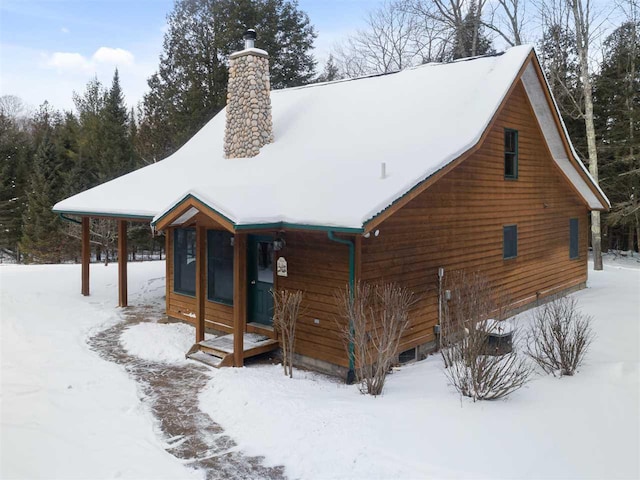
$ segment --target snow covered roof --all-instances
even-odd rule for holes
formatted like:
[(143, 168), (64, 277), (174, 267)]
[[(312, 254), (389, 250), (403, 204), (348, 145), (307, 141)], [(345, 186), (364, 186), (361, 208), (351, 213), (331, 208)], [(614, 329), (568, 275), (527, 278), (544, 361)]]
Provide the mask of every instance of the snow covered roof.
[[(366, 223), (417, 185), (454, 160), (478, 142), (531, 53), (532, 46), (514, 47), (500, 55), (481, 57), (444, 64), (429, 64), (392, 74), (273, 91), (271, 97), (274, 132), (274, 142), (263, 147), (257, 157), (242, 159), (224, 159), (223, 154), (225, 111), (221, 111), (178, 151), (164, 160), (133, 172), (64, 200), (54, 206), (55, 211), (71, 214), (125, 216), (158, 219), (186, 197), (195, 197), (238, 227), (277, 223), (361, 230)], [(581, 175), (562, 149), (551, 149), (554, 156), (589, 206), (595, 209), (608, 208), (593, 192), (594, 184), (587, 175)], [(529, 97), (539, 100), (543, 87), (537, 77), (522, 75)], [(544, 136), (551, 135), (556, 146), (562, 134), (550, 128), (543, 129)], [(551, 122), (551, 111), (539, 105), (534, 111)], [(384, 161), (387, 175), (381, 179), (381, 165)]]

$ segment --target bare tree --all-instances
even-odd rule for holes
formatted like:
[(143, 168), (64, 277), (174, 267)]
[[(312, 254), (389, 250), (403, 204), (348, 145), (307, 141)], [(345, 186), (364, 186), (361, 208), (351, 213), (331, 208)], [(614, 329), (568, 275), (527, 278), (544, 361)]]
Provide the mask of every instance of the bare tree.
[(424, 58), (423, 51), (431, 45), (428, 40), (422, 35), (424, 25), (420, 24), (420, 19), (405, 7), (405, 2), (400, 0), (386, 2), (379, 8), (368, 15), (366, 28), (349, 37), (341, 44), (336, 47), (334, 53), (343, 73), (350, 78), (368, 74), (398, 71), (422, 62)]
[(297, 291), (293, 292), (285, 289), (271, 292), (274, 301), (273, 318), (273, 324), (275, 329), (279, 334), (281, 338), (281, 346), (283, 357), (283, 362), (284, 374), (292, 378), (293, 374), (293, 358), (295, 347), (295, 335), (297, 322), (301, 312), (301, 305), (303, 297), (302, 291)]
[(340, 326), (347, 349), (353, 344), (356, 378), (360, 385), (360, 392), (376, 396), (382, 393), (386, 377), (393, 363), (397, 358), (400, 341), (409, 323), (409, 310), (414, 302), (413, 294), (407, 289), (394, 284), (376, 285), (372, 287), (366, 283), (357, 283), (353, 290), (349, 287), (336, 296), (346, 324)]
[[(589, 171), (594, 180), (598, 183), (598, 157), (596, 143), (596, 136), (594, 123), (592, 78), (589, 63), (590, 45), (592, 41), (592, 32), (591, 28), (594, 20), (591, 8), (591, 0), (565, 0), (573, 16), (575, 38), (579, 60), (583, 97), (584, 115), (589, 162)], [(594, 260), (594, 270), (603, 270), (601, 244), (601, 223), (599, 211), (591, 211), (591, 238)]]
[(560, 297), (539, 307), (531, 314), (532, 320), (532, 325), (527, 337), (527, 354), (547, 373), (562, 376), (569, 376), (573, 375), (584, 359), (588, 348), (594, 337), (591, 327), (592, 318), (579, 312), (576, 298)]
[(497, 0), (496, 4), (490, 4), (490, 16), (489, 20), (483, 22), (484, 26), (498, 34), (509, 46), (523, 45), (523, 30), (526, 17), (526, 0)]
[[(450, 298), (445, 299), (441, 328), (442, 342), (441, 354), (445, 365), (445, 374), (451, 383), (461, 395), (471, 397), (474, 401), (498, 399), (509, 394), (525, 385), (533, 371), (524, 357), (520, 356), (514, 346), (512, 351), (504, 355), (495, 355), (490, 349), (488, 343), (489, 336), (499, 333), (506, 325), (492, 318), (503, 320), (507, 314), (509, 302), (506, 296), (497, 293), (480, 273), (452, 272), (447, 278), (445, 292), (450, 291)], [(511, 323), (509, 327), (513, 342), (518, 333)]]
[(482, 28), (486, 25), (483, 21), (484, 10), (487, 0), (409, 0), (408, 9), (418, 15), (433, 20), (449, 31), (452, 37), (453, 58), (460, 58), (480, 55), (490, 49), (490, 45), (482, 35)]

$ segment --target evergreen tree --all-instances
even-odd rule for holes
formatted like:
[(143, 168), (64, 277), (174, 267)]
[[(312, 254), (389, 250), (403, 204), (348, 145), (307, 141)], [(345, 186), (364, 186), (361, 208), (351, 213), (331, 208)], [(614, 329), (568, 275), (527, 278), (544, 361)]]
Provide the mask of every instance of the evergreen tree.
[(481, 16), (478, 12), (477, 2), (471, 2), (468, 11), (465, 16), (459, 31), (455, 32), (452, 53), (454, 59), (495, 53), (491, 40), (485, 33)]
[(63, 193), (63, 185), (60, 167), (59, 154), (55, 139), (56, 131), (60, 124), (60, 118), (58, 113), (51, 110), (46, 101), (40, 108), (34, 121), (34, 134), (37, 139), (37, 147), (33, 162), (33, 166), (29, 188), (27, 194), (27, 203), (23, 218), (23, 229), (21, 243), (21, 248), (26, 257), (27, 261), (46, 262), (59, 262), (62, 257), (62, 252), (64, 245), (60, 221), (57, 215), (52, 210), (53, 205), (60, 199)]
[(101, 179), (107, 179), (101, 169), (102, 151), (104, 147), (104, 140), (102, 128), (102, 114), (105, 107), (105, 100), (106, 94), (100, 82), (95, 78), (88, 82), (85, 91), (82, 95), (74, 92), (73, 96), (77, 114), (78, 129), (77, 142), (77, 154), (74, 159), (74, 163), (67, 179), (67, 193), (72, 194), (81, 192), (98, 184)]
[(339, 69), (332, 54), (330, 54), (324, 68), (323, 73), (318, 76), (317, 82), (328, 82), (341, 79), (342, 77), (340, 73)]
[(612, 210), (605, 218), (605, 224), (612, 228), (621, 230), (626, 237), (614, 240), (612, 247), (634, 249), (634, 235), (640, 239), (640, 202), (638, 198), (640, 189), (640, 25), (633, 22), (627, 22), (615, 30), (604, 42), (603, 63), (600, 71), (594, 82), (594, 108), (596, 116), (596, 127), (601, 137), (599, 144), (599, 156), (601, 160), (601, 185), (612, 203)]
[(15, 113), (0, 107), (0, 249), (6, 254), (13, 256), (16, 262), (20, 262), (19, 240), (22, 234), (22, 217), (26, 201), (26, 188), (28, 180), (30, 159), (32, 152), (31, 142), (27, 131), (22, 127), (20, 118)]
[(99, 126), (102, 147), (99, 153), (98, 174), (98, 182), (102, 183), (129, 172), (134, 169), (133, 154), (132, 147), (129, 136), (129, 118), (120, 84), (118, 71), (116, 68), (111, 87), (105, 95), (102, 108), (98, 114), (100, 119)]
[(228, 55), (242, 48), (242, 36), (246, 28), (255, 28), (258, 33), (257, 46), (269, 52), (272, 88), (280, 88), (299, 85), (310, 82), (314, 76), (315, 64), (311, 52), (316, 34), (306, 14), (298, 9), (297, 2), (289, 0), (178, 0), (168, 19), (168, 31), (165, 36), (159, 69), (149, 80), (150, 92), (144, 97), (143, 116), (140, 127), (140, 134), (147, 151), (142, 155), (156, 160), (174, 151), (225, 106), (228, 75)]
[(568, 132), (573, 144), (583, 161), (587, 158), (586, 136), (584, 120), (582, 114), (582, 87), (580, 81), (578, 57), (575, 45), (574, 35), (568, 28), (558, 24), (551, 24), (543, 33), (542, 37), (538, 43), (538, 50), (542, 67), (544, 71)]

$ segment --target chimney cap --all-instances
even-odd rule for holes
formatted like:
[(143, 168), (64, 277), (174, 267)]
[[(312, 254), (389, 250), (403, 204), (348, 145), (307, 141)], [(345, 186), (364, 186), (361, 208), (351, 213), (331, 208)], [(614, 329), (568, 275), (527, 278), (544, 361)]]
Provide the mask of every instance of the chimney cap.
[(247, 29), (243, 35), (243, 39), (246, 40), (255, 40), (257, 37), (256, 31), (253, 29)]

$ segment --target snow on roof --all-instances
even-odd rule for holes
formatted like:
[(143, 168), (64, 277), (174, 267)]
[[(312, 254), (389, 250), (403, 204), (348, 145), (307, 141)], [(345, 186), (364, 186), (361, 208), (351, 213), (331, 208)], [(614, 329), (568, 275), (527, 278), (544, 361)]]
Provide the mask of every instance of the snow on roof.
[[(248, 225), (283, 222), (302, 225), (361, 229), (365, 223), (415, 186), (455, 159), (478, 142), (531, 51), (531, 46), (514, 47), (503, 54), (443, 64), (429, 64), (392, 74), (273, 91), (271, 95), (274, 132), (274, 142), (263, 147), (256, 157), (244, 159), (224, 159), (223, 154), (225, 111), (221, 111), (178, 151), (164, 160), (83, 192), (56, 204), (54, 210), (59, 212), (159, 218), (187, 195), (193, 195), (238, 225)], [(381, 179), (381, 165), (384, 161), (387, 175)]]

